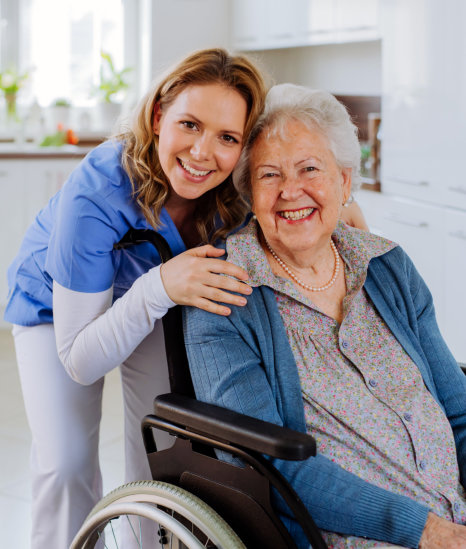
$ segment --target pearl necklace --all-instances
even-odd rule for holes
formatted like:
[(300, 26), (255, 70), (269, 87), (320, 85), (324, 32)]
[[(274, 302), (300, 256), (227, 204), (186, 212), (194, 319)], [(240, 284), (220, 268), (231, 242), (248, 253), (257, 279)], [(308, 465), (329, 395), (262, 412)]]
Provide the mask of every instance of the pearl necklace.
[(332, 277), (327, 284), (317, 287), (310, 286), (301, 281), (288, 265), (279, 257), (271, 247), (267, 241), (265, 241), (268, 249), (273, 257), (286, 273), (298, 284), (305, 289), (312, 292), (317, 292), (324, 291), (331, 287), (337, 279), (340, 269), (340, 263), (339, 254), (333, 240), (330, 240), (330, 244), (334, 255), (335, 261), (335, 265)]

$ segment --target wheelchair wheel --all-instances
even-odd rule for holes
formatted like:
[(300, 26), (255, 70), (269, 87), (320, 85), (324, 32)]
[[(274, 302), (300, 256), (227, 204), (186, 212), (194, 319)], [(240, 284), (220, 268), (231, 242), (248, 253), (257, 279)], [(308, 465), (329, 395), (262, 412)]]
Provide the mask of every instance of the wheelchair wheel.
[[(230, 527), (215, 511), (194, 495), (174, 485), (156, 481), (140, 481), (127, 484), (116, 489), (103, 498), (90, 513), (71, 545), (69, 549), (90, 549), (96, 547), (119, 548), (121, 528), (126, 528), (134, 542), (134, 546), (139, 548), (188, 549), (213, 548), (222, 549), (247, 549)], [(141, 524), (144, 518), (157, 525), (153, 539), (143, 546)]]

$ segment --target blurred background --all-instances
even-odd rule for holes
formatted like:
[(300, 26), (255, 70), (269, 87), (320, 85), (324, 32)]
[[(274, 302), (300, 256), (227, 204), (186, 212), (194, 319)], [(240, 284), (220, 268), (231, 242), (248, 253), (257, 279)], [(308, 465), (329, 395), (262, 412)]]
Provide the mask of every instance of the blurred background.
[[(190, 51), (215, 45), (250, 55), (270, 76), (270, 83), (291, 82), (331, 91), (346, 105), (358, 127), (362, 152), (363, 186), (355, 194), (373, 231), (401, 244), (411, 256), (432, 291), (441, 330), (457, 359), (466, 363), (466, 325), (463, 311), (466, 304), (466, 179), (464, 161), (466, 146), (466, 3), (462, 0), (269, 0), (79, 0), (0, 0), (0, 308), (3, 312), (7, 296), (6, 271), (33, 216), (60, 187), (85, 154), (112, 133), (145, 92), (151, 81)], [(9, 512), (15, 533), (11, 547), (27, 547), (27, 537), (29, 484), (27, 474), (28, 433), (15, 366), (9, 326), (3, 321), (0, 332), (0, 394), (1, 417), (0, 510)], [(106, 438), (102, 452), (107, 489), (121, 482), (122, 461), (119, 383), (113, 377), (108, 383)]]

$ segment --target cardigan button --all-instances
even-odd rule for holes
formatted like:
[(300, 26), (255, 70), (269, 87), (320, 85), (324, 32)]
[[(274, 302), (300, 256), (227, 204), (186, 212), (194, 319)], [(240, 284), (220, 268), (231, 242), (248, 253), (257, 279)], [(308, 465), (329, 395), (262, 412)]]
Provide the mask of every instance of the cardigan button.
[(374, 388), (377, 387), (378, 383), (375, 379), (370, 379), (369, 382), (370, 387)]
[(349, 346), (349, 342), (347, 340), (343, 340), (341, 344), (344, 349), (347, 349)]

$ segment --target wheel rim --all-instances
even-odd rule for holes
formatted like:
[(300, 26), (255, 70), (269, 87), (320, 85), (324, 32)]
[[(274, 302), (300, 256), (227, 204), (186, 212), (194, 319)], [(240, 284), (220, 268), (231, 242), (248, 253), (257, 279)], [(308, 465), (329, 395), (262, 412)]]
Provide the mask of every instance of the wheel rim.
[[(145, 518), (158, 523), (161, 527), (171, 532), (172, 535), (190, 549), (205, 549), (205, 545), (200, 543), (196, 536), (170, 514), (150, 504), (131, 502), (125, 503), (115, 503), (96, 513), (91, 518), (86, 527), (86, 532), (79, 532), (73, 543), (86, 547), (91, 539), (98, 532), (98, 539), (102, 537), (103, 529), (109, 524), (111, 528), (111, 536), (109, 540), (107, 535), (104, 543), (106, 548), (120, 547), (118, 539), (118, 534), (113, 526), (112, 522), (114, 519), (127, 517), (129, 516)], [(141, 548), (143, 548), (141, 537), (131, 526), (135, 538)], [(163, 547), (173, 545), (170, 541), (170, 545), (166, 543), (160, 545)]]

